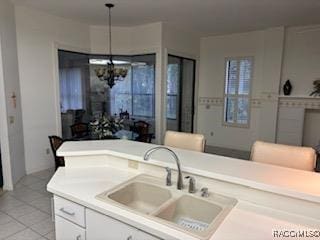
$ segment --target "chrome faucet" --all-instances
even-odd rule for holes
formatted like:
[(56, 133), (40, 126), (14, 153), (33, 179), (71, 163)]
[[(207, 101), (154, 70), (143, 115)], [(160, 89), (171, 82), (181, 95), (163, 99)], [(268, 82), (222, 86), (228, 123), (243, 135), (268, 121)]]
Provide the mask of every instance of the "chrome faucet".
[(169, 152), (175, 160), (176, 164), (177, 164), (178, 176), (177, 185), (177, 189), (181, 190), (182, 188), (183, 190), (183, 182), (181, 168), (179, 159), (177, 155), (170, 149), (166, 147), (162, 146), (160, 146), (152, 148), (146, 152), (144, 156), (144, 160), (147, 161), (149, 160), (152, 153), (158, 150), (165, 150)]
[(196, 191), (196, 181), (194, 177), (190, 176), (187, 176), (184, 178), (189, 179), (189, 187), (188, 192), (191, 193), (195, 193)]

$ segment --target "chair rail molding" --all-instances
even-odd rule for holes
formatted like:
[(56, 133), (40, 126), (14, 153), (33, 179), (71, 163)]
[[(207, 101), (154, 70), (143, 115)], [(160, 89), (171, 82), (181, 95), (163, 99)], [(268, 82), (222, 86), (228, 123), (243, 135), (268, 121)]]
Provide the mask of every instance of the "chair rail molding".
[[(209, 108), (212, 106), (223, 107), (224, 101), (223, 97), (199, 97), (198, 100), (198, 105), (203, 106), (207, 106), (205, 107)], [(256, 108), (260, 108), (262, 103), (262, 99), (258, 98), (251, 98), (251, 107)]]
[(279, 107), (295, 108), (312, 109), (320, 109), (320, 97), (300, 96), (279, 96), (280, 101), (279, 102)]

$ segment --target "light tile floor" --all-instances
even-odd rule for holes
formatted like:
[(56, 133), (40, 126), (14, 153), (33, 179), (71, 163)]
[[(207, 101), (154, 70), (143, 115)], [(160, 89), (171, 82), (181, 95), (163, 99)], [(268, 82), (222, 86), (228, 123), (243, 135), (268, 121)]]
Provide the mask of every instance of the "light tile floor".
[(51, 219), (51, 200), (52, 194), (46, 191), (46, 185), (54, 173), (53, 168), (25, 176), (16, 184), (13, 191), (8, 191), (0, 197), (0, 240), (55, 240), (54, 225)]

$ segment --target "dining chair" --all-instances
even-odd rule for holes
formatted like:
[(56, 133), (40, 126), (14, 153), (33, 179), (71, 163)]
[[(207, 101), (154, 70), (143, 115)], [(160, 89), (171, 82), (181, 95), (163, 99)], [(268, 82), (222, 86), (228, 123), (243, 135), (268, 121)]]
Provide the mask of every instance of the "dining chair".
[(144, 121), (140, 120), (135, 122), (131, 130), (134, 132), (136, 132), (138, 135), (139, 136), (135, 138), (135, 141), (150, 143), (151, 143), (152, 139), (152, 134), (149, 133), (149, 130), (150, 124)]
[(65, 166), (64, 157), (58, 157), (56, 153), (58, 149), (62, 144), (64, 141), (63, 139), (57, 136), (48, 136), (51, 148), (52, 151), (54, 156), (55, 162), (55, 168), (57, 171), (57, 168), (61, 166)]
[(205, 144), (205, 140), (204, 135), (200, 134), (188, 133), (172, 131), (166, 131), (165, 137), (164, 140), (164, 145), (178, 148), (190, 150), (200, 152), (204, 152)]
[(316, 159), (316, 153), (314, 149), (309, 147), (292, 146), (265, 142), (260, 141), (256, 141), (252, 146), (250, 159), (253, 161), (263, 163), (275, 165), (302, 170), (309, 171), (314, 171)]
[(80, 123), (76, 123), (70, 126), (71, 130), (72, 138), (74, 139), (78, 139), (85, 138), (89, 136), (89, 127), (87, 123), (86, 123), (78, 122)]

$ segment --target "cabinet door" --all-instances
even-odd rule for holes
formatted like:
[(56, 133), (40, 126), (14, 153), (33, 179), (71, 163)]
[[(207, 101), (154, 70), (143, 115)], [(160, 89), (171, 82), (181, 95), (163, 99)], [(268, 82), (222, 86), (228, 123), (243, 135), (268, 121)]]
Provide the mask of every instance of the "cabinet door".
[(119, 221), (91, 210), (86, 209), (86, 227), (87, 225), (86, 232), (87, 240), (135, 240), (134, 236), (137, 231), (136, 229)]
[(85, 229), (84, 229), (69, 221), (61, 217), (56, 215), (55, 218), (55, 224), (56, 236), (56, 240), (85, 240)]

